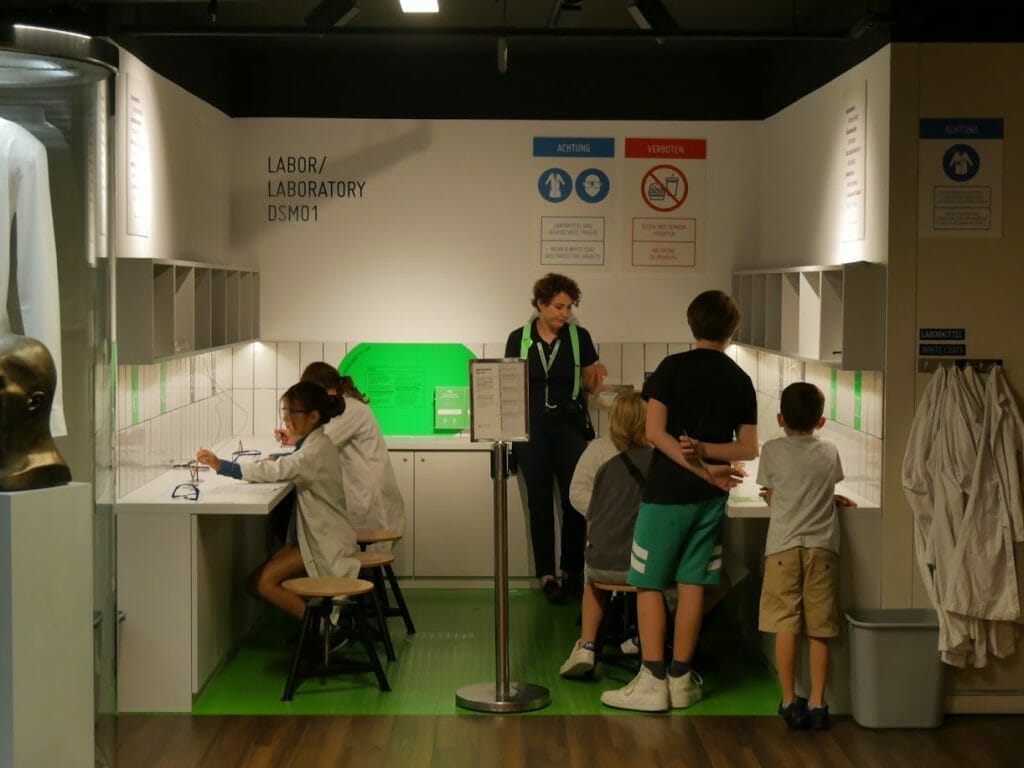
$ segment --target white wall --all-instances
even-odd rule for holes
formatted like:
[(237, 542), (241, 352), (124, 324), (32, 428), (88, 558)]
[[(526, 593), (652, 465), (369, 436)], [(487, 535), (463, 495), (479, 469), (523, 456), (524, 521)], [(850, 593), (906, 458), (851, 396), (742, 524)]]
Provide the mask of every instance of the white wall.
[[(324, 339), (477, 342), (504, 338), (528, 316), (532, 282), (547, 270), (567, 272), (578, 280), (584, 295), (578, 317), (599, 342), (668, 341), (690, 338), (683, 314), (694, 294), (711, 287), (728, 288), (735, 260), (755, 252), (758, 161), (754, 139), (756, 123), (655, 123), (273, 119), (243, 119), (232, 123), (232, 242), (236, 259), (258, 260), (261, 271), (261, 337), (272, 339)], [(707, 138), (708, 150), (705, 216), (696, 224), (704, 262), (697, 270), (638, 270), (628, 266), (630, 223), (640, 196), (621, 157), (624, 137)], [(534, 136), (615, 137), (617, 158), (600, 164), (611, 168), (612, 193), (601, 205), (545, 204), (538, 192), (538, 173), (558, 160), (534, 160), (531, 143)], [(363, 198), (322, 202), (319, 222), (268, 222), (268, 157), (290, 155), (328, 156), (326, 178), (359, 179), (367, 182)], [(607, 256), (606, 266), (545, 267), (540, 264), (539, 232), (541, 215), (605, 216)]]
[[(861, 260), (886, 263), (888, 251), (890, 76), (891, 48), (887, 46), (865, 61), (763, 122), (757, 134), (760, 164), (759, 231), (756, 251), (742, 258), (742, 268), (779, 267), (843, 263)], [(843, 244), (842, 238), (845, 131), (845, 96), (847, 89), (866, 82), (865, 240)]]
[[(153, 71), (127, 51), (121, 50), (117, 88), (115, 165), (118, 182), (116, 186), (116, 256), (121, 257), (176, 259), (231, 265), (229, 246), (229, 195), (230, 165), (228, 151), (231, 119)], [(136, 201), (144, 207), (148, 223), (146, 235), (128, 235), (126, 222), (129, 188), (132, 178), (141, 179)], [(137, 156), (140, 166), (129, 172), (130, 110), (129, 91), (138, 101), (144, 122), (143, 143)]]
[[(1024, 247), (1024, 219), (1011, 213), (1020, 210), (1024, 172), (1024, 104), (1019, 75), (1024, 69), (1024, 46), (1017, 44), (904, 44), (893, 46), (892, 175), (892, 209), (890, 239), (885, 436), (883, 545), (880, 557), (883, 579), (883, 604), (894, 607), (930, 605), (915, 558), (913, 517), (902, 490), (901, 463), (916, 406), (929, 378), (917, 372), (917, 340), (919, 328), (965, 328), (968, 356), (1003, 359), (1006, 378), (1019, 400), (1024, 388), (1024, 350), (1016, 336), (1022, 320), (1020, 287), (1024, 272), (1020, 256)], [(920, 119), (925, 118), (1004, 118), (1002, 161), (1002, 231), (1000, 237), (919, 237), (919, 145)], [(960, 670), (950, 675), (948, 709), (961, 712), (1024, 712), (1024, 656), (1019, 643), (1015, 653), (980, 670)], [(1024, 544), (1016, 550), (1018, 574), (1024, 574)]]

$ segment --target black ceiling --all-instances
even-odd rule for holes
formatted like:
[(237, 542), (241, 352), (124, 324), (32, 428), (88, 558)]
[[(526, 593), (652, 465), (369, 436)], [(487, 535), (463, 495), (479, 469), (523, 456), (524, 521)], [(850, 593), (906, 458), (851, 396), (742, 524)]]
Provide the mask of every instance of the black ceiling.
[[(399, 117), (676, 120), (761, 119), (778, 111), (894, 40), (1021, 40), (1003, 2), (976, 0), (969, 5), (943, 0), (440, 0), (437, 15), (403, 15), (396, 0), (354, 0), (359, 11), (342, 26), (333, 26), (352, 0), (196, 0), (192, 2), (55, 0), (5, 0), (0, 20), (43, 24), (108, 36), (165, 76), (233, 116)], [(653, 29), (641, 29), (628, 7), (635, 3)]]

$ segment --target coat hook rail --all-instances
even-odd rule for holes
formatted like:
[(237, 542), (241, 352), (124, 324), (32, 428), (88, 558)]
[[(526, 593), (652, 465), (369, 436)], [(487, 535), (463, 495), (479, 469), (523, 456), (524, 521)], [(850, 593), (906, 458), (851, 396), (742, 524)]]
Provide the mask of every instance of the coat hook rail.
[(980, 373), (987, 373), (995, 366), (1002, 366), (1004, 360), (1000, 359), (958, 358), (918, 358), (918, 373), (931, 373), (940, 366), (947, 366), (954, 365), (961, 369), (969, 367)]

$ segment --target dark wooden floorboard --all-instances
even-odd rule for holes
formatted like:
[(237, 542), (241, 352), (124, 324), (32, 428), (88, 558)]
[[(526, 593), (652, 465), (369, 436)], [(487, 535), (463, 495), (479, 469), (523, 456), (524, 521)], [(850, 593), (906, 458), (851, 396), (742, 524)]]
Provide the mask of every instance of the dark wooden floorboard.
[(188, 768), (192, 766), (255, 768), (530, 768), (553, 766), (572, 768), (691, 768), (773, 768), (777, 766), (825, 766), (829, 768), (935, 768), (976, 766), (1016, 768), (1024, 763), (1024, 716), (949, 716), (942, 728), (925, 730), (872, 730), (861, 728), (850, 717), (834, 718), (833, 729), (819, 733), (790, 731), (777, 717), (581, 716), (235, 716), (123, 715), (117, 719), (117, 768)]

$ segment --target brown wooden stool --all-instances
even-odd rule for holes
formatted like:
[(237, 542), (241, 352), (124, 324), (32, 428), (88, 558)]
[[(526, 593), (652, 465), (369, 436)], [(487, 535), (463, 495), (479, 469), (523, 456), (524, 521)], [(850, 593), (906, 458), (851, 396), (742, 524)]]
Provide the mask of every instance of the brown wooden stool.
[[(295, 688), (305, 678), (318, 676), (323, 680), (326, 676), (352, 672), (371, 671), (375, 673), (380, 691), (391, 691), (390, 686), (373, 645), (363, 608), (363, 600), (370, 600), (375, 604), (379, 620), (383, 621), (376, 599), (373, 582), (359, 579), (331, 577), (302, 577), (283, 581), (282, 587), (305, 600), (306, 606), (291, 668), (282, 697), (283, 702), (292, 700)], [(310, 642), (315, 640), (321, 620), (328, 629), (335, 598), (348, 597), (343, 610), (352, 612), (358, 636), (367, 654), (368, 663), (347, 659), (333, 664), (329, 663), (330, 630), (325, 631), (322, 656), (307, 669), (303, 670), (304, 651)]]
[(637, 588), (631, 585), (602, 582), (591, 582), (596, 589), (609, 593), (609, 598), (601, 624), (598, 629), (597, 637), (595, 643), (595, 658), (600, 661), (632, 671), (638, 671), (640, 663), (639, 653), (625, 653), (616, 647), (616, 651), (612, 653), (605, 653), (604, 646), (608, 640), (609, 609), (611, 605), (611, 597), (616, 593), (622, 594), (624, 598), (624, 611), (623, 622), (626, 629), (635, 625), (635, 595)]
[[(385, 555), (391, 559), (376, 566), (383, 570), (383, 574), (390, 586), (396, 605), (391, 607), (383, 579), (379, 578), (380, 572), (374, 577), (379, 602), (386, 617), (402, 616), (408, 635), (415, 635), (416, 629), (401, 591), (393, 566), (394, 556), (387, 553), (378, 553), (374, 552), (366, 554), (379, 555)], [(370, 544), (385, 542), (395, 542), (401, 539), (401, 534), (398, 530), (386, 529), (357, 529), (356, 534), (359, 547), (364, 553)]]

